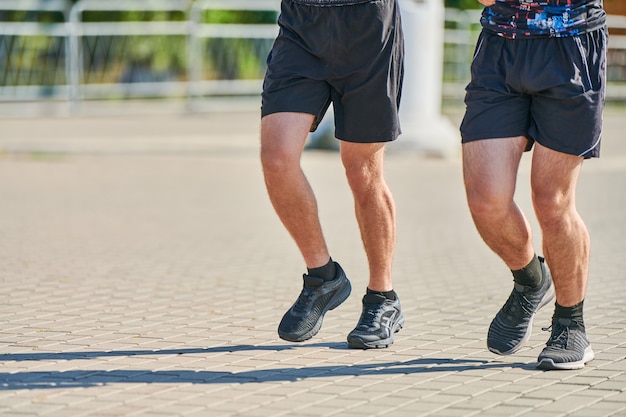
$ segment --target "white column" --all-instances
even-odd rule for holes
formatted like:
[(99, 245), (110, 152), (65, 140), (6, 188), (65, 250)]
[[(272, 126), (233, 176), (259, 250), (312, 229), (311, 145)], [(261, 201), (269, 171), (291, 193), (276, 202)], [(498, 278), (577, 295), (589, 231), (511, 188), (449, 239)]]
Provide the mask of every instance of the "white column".
[(400, 120), (403, 133), (391, 146), (392, 148), (413, 149), (432, 155), (446, 157), (458, 154), (460, 147), (460, 135), (457, 128), (441, 113), (442, 93), (444, 30), (445, 9), (442, 0), (399, 0), (402, 15), (405, 40), (405, 76), (400, 111)]

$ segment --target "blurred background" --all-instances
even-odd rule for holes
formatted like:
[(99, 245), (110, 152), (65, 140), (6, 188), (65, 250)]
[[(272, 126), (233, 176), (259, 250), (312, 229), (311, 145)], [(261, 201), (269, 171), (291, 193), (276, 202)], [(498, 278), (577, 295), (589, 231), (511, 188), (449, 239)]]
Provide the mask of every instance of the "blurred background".
[[(83, 106), (96, 104), (112, 106), (133, 101), (168, 103), (185, 112), (203, 111), (215, 108), (257, 108), (266, 59), (277, 31), (276, 21), (280, 0), (0, 0), (0, 117), (31, 115), (57, 115), (78, 114)], [(479, 3), (475, 0), (445, 0), (441, 102), (443, 107), (461, 106), (465, 86), (469, 78), (469, 64), (479, 29)], [(609, 14), (610, 42), (608, 73), (608, 100), (620, 103), (626, 102), (626, 3), (622, 0), (605, 0), (605, 8)], [(430, 0), (405, 0), (418, 3)]]

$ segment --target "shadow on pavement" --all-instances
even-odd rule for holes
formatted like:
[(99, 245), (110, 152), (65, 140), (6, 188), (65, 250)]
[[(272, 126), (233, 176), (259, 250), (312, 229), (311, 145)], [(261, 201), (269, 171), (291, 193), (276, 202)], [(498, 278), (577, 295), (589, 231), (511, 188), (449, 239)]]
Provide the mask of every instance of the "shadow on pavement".
[[(507, 363), (468, 359), (441, 358), (417, 358), (412, 360), (349, 365), (340, 365), (289, 367), (233, 372), (175, 369), (158, 371), (145, 369), (94, 370), (43, 371), (33, 372), (0, 373), (0, 390), (21, 390), (90, 387), (121, 383), (156, 383), (225, 384), (238, 383), (242, 384), (272, 382), (291, 382), (312, 378), (339, 377), (343, 376), (356, 377), (371, 374), (380, 375), (421, 374), (491, 369), (512, 369), (535, 370), (534, 363)], [(217, 353), (229, 353), (248, 351), (281, 351), (304, 347), (317, 347), (335, 349), (347, 349), (346, 343), (319, 343), (307, 345), (275, 345), (265, 346), (243, 345), (185, 349), (103, 351), (56, 353), (0, 354), (0, 361), (36, 361), (41, 360), (62, 361), (81, 360), (105, 357), (140, 356), (155, 355), (199, 355)]]

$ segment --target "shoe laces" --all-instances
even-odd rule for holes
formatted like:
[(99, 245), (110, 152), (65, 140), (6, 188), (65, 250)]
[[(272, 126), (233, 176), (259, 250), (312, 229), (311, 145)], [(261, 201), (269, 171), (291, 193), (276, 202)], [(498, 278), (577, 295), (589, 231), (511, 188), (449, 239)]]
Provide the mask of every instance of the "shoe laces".
[(304, 286), (298, 298), (293, 306), (293, 311), (296, 313), (303, 313), (309, 310), (308, 306), (312, 299), (311, 295), (312, 289), (306, 286)]
[[(516, 289), (511, 293), (504, 307), (504, 310), (507, 316), (520, 317), (534, 314), (533, 313), (533, 305), (524, 294), (524, 293)], [(521, 309), (521, 311), (518, 311), (518, 305)]]
[(382, 309), (381, 310), (382, 303), (370, 302), (366, 301), (359, 321), (359, 327), (365, 327), (367, 328), (376, 327), (376, 323), (378, 322)]
[(553, 321), (553, 322), (550, 326), (542, 328), (543, 331), (551, 331), (551, 335), (546, 345), (560, 348), (567, 349), (569, 340), (570, 332), (570, 328), (573, 324), (577, 324), (574, 320), (566, 319), (558, 319)]
[(373, 305), (363, 310), (360, 322), (361, 325), (367, 327), (373, 327), (377, 320), (379, 313), (379, 309), (375, 308), (376, 306)]
[(309, 306), (314, 299), (313, 294), (316, 288), (323, 284), (320, 279), (308, 276), (303, 276), (304, 282), (303, 288), (292, 308), (295, 313), (304, 313), (309, 311)]

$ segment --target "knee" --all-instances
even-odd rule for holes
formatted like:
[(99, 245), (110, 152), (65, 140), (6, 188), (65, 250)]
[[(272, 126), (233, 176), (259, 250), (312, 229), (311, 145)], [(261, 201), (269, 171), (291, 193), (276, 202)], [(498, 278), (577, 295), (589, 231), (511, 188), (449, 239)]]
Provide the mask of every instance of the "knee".
[(346, 177), (350, 187), (355, 195), (359, 195), (366, 194), (384, 183), (383, 163), (385, 147), (383, 143), (374, 143), (368, 144), (343, 142), (341, 145), (341, 160), (344, 167)]
[(468, 206), (473, 217), (480, 219), (489, 219), (506, 214), (513, 202), (512, 194), (492, 187), (466, 187)]
[(382, 176), (370, 167), (365, 164), (344, 164), (346, 178), (351, 189), (356, 198), (365, 198), (377, 188), (377, 184), (382, 183)]
[(540, 189), (538, 190), (533, 190), (532, 197), (533, 204), (537, 218), (542, 227), (549, 227), (552, 225), (558, 224), (563, 221), (567, 212), (573, 208), (573, 200), (567, 196), (557, 192), (545, 191)]
[(289, 170), (291, 166), (298, 166), (298, 161), (297, 157), (293, 155), (285, 149), (277, 146), (262, 146), (261, 148), (260, 157), (263, 171), (266, 177), (268, 176), (272, 177), (276, 176), (283, 175)]

